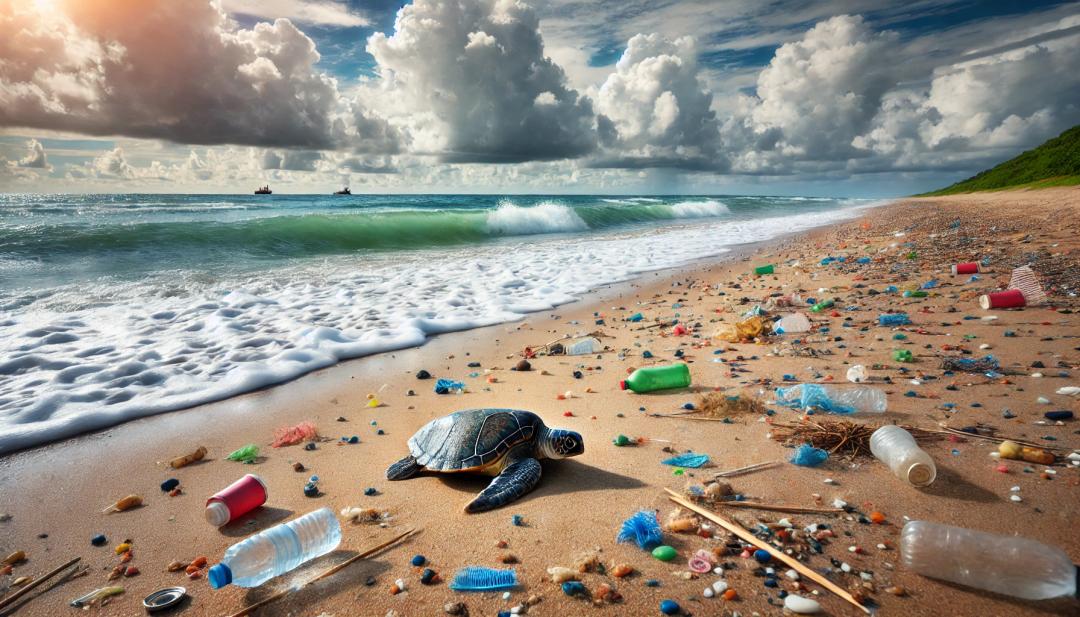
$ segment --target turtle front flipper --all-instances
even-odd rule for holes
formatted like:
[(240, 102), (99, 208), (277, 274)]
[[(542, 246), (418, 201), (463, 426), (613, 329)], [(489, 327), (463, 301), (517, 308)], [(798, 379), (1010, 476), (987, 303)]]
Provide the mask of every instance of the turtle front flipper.
[(471, 502), (465, 508), (466, 512), (471, 513), (481, 512), (500, 507), (515, 500), (535, 488), (541, 478), (541, 464), (534, 458), (525, 458), (509, 465)]
[(421, 471), (422, 467), (414, 456), (409, 455), (391, 465), (386, 471), (386, 476), (388, 480), (402, 480), (410, 478), (414, 476)]

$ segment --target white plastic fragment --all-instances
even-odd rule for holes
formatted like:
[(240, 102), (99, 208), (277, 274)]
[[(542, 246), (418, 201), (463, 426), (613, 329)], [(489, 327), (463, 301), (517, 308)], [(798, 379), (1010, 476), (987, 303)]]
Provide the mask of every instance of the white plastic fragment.
[(821, 608), (820, 604), (815, 600), (794, 594), (790, 594), (784, 598), (784, 608), (798, 614), (814, 614), (820, 612)]

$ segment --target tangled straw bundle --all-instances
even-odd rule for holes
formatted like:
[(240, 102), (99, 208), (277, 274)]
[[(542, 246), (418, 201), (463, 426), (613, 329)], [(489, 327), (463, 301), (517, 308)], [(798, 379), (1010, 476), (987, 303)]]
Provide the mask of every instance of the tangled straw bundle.
[(765, 414), (766, 406), (757, 398), (745, 395), (735, 395), (719, 392), (710, 392), (699, 398), (697, 409), (702, 415), (720, 418), (746, 414)]
[[(771, 437), (787, 446), (797, 446), (808, 443), (814, 447), (828, 451), (830, 455), (841, 454), (853, 458), (861, 456), (872, 456), (869, 445), (871, 435), (880, 426), (862, 424), (844, 420), (832, 420), (812, 418), (805, 418), (801, 423), (795, 424), (773, 423)], [(911, 426), (900, 425), (919, 441), (941, 439), (940, 434)]]

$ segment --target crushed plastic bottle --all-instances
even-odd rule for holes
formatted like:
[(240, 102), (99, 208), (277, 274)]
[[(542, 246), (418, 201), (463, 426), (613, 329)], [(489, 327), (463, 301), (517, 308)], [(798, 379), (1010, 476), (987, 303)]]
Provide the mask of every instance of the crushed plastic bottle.
[(896, 476), (919, 488), (930, 485), (936, 479), (936, 467), (932, 458), (918, 446), (913, 436), (900, 426), (886, 425), (878, 429), (871, 435), (870, 448), (873, 455), (888, 466)]
[(905, 566), (921, 575), (966, 586), (1029, 600), (1039, 600), (1078, 595), (1077, 582), (1080, 578), (1080, 573), (1067, 554), (1061, 550), (1024, 537), (999, 535), (926, 521), (910, 521), (903, 527), (900, 545), (902, 559)]
[(773, 331), (777, 334), (786, 334), (803, 333), (809, 331), (811, 327), (811, 323), (808, 317), (802, 313), (794, 313), (785, 315), (778, 320), (774, 326)]
[(884, 413), (888, 407), (885, 393), (879, 389), (867, 386), (842, 386), (804, 383), (785, 388), (776, 388), (777, 404), (797, 409), (818, 409), (822, 411), (839, 414), (864, 413)]
[(322, 508), (289, 522), (272, 527), (231, 546), (226, 552), (221, 562), (208, 570), (208, 579), (212, 588), (219, 589), (230, 584), (245, 588), (256, 587), (270, 579), (290, 571), (302, 564), (332, 551), (339, 545), (342, 535), (340, 524), (330, 508)]
[(568, 355), (584, 355), (601, 352), (602, 348), (602, 344), (598, 339), (591, 337), (579, 339), (565, 345), (565, 353)]

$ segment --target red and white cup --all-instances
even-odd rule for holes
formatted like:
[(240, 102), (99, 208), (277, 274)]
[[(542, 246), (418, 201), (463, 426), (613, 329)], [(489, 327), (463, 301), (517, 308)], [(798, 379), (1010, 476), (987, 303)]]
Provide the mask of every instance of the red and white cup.
[(978, 262), (967, 262), (955, 264), (951, 267), (953, 276), (958, 275), (976, 274), (980, 272), (980, 266)]
[(259, 477), (253, 474), (247, 474), (212, 496), (207, 500), (205, 514), (206, 520), (216, 527), (220, 527), (253, 510), (264, 504), (268, 497), (268, 491), (264, 481)]
[(1010, 289), (1004, 291), (987, 294), (979, 297), (979, 303), (981, 308), (985, 310), (1003, 308), (1016, 308), (1026, 306), (1026, 298), (1020, 290), (1016, 289)]

